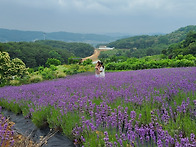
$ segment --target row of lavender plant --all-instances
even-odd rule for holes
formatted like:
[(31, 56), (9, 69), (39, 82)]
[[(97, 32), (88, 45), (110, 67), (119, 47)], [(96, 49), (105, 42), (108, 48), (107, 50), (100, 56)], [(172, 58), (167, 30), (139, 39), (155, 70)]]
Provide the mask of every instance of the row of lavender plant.
[(1, 113), (1, 106), (0, 108), (0, 146), (2, 147), (7, 146), (11, 146), (14, 144), (13, 133), (13, 129), (12, 131), (8, 124), (8, 119), (5, 118)]
[(196, 145), (195, 139), (196, 129), (196, 80), (196, 67), (191, 67), (187, 68), (170, 68), (132, 71), (112, 73), (107, 73), (104, 79), (95, 78), (94, 76), (76, 76), (73, 78), (68, 78), (28, 85), (24, 85), (17, 87), (4, 87), (0, 89), (1, 99), (0, 105), (17, 113), (21, 112), (27, 117), (32, 117), (33, 122), (40, 127), (47, 122), (50, 127), (60, 127), (66, 135), (75, 140), (75, 144), (82, 144), (85, 146), (96, 146), (100, 145), (111, 146), (140, 146), (144, 145), (155, 146), (177, 146)]

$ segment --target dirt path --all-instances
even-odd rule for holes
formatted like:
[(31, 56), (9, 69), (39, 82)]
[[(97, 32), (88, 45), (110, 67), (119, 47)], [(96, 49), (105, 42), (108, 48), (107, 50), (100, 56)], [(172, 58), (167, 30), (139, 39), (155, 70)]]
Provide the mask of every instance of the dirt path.
[(93, 54), (91, 56), (87, 57), (86, 57), (82, 59), (83, 61), (87, 59), (91, 59), (93, 63), (94, 62), (96, 61), (99, 60), (98, 57), (99, 56), (101, 51), (107, 51), (103, 49), (95, 49)]

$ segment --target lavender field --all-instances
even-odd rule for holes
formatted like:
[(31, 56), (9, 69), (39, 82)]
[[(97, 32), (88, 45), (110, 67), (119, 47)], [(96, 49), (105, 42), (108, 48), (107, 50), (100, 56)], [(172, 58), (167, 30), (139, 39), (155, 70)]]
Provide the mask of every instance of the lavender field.
[(131, 71), (122, 72), (106, 73), (106, 78), (97, 78), (93, 75), (82, 76), (80, 75), (51, 81), (47, 81), (40, 83), (18, 86), (10, 86), (0, 88), (0, 105), (4, 108), (8, 109), (16, 113), (22, 113), (26, 117), (30, 117), (35, 124), (39, 127), (43, 127), (45, 125), (49, 125), (49, 127), (58, 129), (71, 139), (79, 146), (124, 146), (128, 147), (139, 146), (174, 146), (178, 147), (191, 146), (196, 146), (196, 67), (190, 67), (188, 68), (173, 68), (155, 69)]

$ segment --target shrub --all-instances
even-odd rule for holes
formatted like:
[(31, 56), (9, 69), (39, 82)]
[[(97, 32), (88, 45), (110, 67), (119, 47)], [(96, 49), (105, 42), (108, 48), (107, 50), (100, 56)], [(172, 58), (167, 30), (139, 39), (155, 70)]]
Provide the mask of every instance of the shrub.
[(74, 65), (70, 67), (72, 68), (70, 69), (72, 69), (76, 71), (79, 69), (79, 65)]
[(91, 68), (88, 66), (84, 66), (83, 70), (84, 72), (89, 70)]
[(34, 75), (30, 77), (29, 80), (30, 83), (35, 83), (43, 81), (43, 79), (41, 75)]
[(55, 76), (53, 72), (54, 71), (48, 71), (50, 72), (43, 71), (41, 74), (44, 80), (45, 78), (45, 80), (54, 79), (55, 77)]
[(10, 80), (9, 83), (10, 85), (15, 86), (20, 84), (20, 81), (18, 80)]
[[(48, 67), (44, 68), (44, 69), (40, 74), (42, 75), (43, 79), (47, 80), (51, 79), (55, 79), (55, 76), (54, 71), (50, 68), (46, 68)], [(55, 65), (54, 68), (55, 70)]]
[(28, 71), (29, 73), (33, 73), (34, 71), (34, 69), (33, 68), (29, 68)]
[(106, 64), (105, 68), (108, 70), (115, 70), (116, 66), (116, 64), (114, 63), (110, 63)]
[(179, 55), (174, 58), (178, 60), (179, 60), (183, 59), (183, 55)]
[(44, 66), (39, 66), (38, 69), (38, 71), (43, 71), (44, 70)]
[(181, 67), (185, 67), (194, 66), (194, 64), (195, 66), (194, 61), (186, 60), (188, 59), (182, 59), (181, 62)]
[(71, 75), (74, 74), (79, 73), (79, 65), (75, 64), (71, 66), (69, 70), (66, 71), (66, 73)]
[(73, 75), (73, 71), (69, 69), (65, 69), (64, 71), (66, 74), (67, 75)]
[(59, 78), (64, 78), (66, 75), (64, 72), (58, 71), (56, 73), (56, 77)]
[(12, 78), (13, 76), (17, 76), (17, 77), (21, 78), (29, 74), (28, 69), (27, 67), (26, 69), (26, 66), (23, 61), (18, 58), (15, 58), (11, 60), (9, 54), (6, 52), (1, 52), (0, 50), (0, 72), (1, 70), (0, 75), (0, 85), (2, 85), (10, 82), (8, 81), (13, 79)]
[(168, 67), (169, 65), (169, 61), (167, 59), (163, 60), (163, 59), (159, 61), (159, 66), (160, 64), (161, 68)]
[(57, 69), (58, 68), (54, 65), (50, 65), (50, 69), (53, 71), (56, 71)]
[(192, 60), (196, 60), (196, 56), (195, 58), (192, 54), (187, 54), (189, 55), (185, 55), (183, 58), (183, 59)]
[(54, 65), (57, 66), (61, 64), (61, 61), (57, 59), (53, 58), (48, 58), (47, 63), (46, 61), (46, 66), (49, 67), (50, 65)]
[(84, 65), (84, 66), (92, 64), (92, 60), (90, 59), (86, 59), (88, 60), (83, 61), (82, 65)]

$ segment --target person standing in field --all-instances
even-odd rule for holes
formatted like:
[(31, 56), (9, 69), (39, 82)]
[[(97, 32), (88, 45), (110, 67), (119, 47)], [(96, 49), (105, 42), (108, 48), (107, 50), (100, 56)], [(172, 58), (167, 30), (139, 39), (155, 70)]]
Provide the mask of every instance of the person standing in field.
[(98, 76), (104, 78), (105, 76), (105, 69), (102, 61), (100, 64), (99, 73), (100, 71), (100, 76)]
[(95, 77), (99, 77), (100, 76), (100, 72), (101, 62), (99, 60), (96, 64), (95, 69)]

